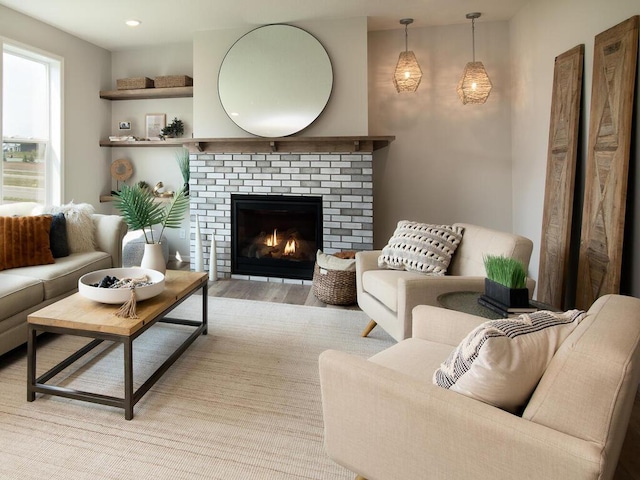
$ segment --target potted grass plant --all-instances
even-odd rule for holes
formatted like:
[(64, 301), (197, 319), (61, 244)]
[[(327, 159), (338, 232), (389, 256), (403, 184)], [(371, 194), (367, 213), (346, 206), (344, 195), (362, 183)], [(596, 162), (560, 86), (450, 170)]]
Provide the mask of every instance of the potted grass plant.
[[(141, 266), (163, 272), (167, 270), (160, 242), (165, 228), (179, 228), (189, 205), (189, 199), (184, 189), (180, 189), (171, 199), (169, 203), (158, 203), (149, 188), (143, 188), (139, 185), (130, 186), (123, 184), (120, 190), (114, 194), (114, 205), (121, 213), (125, 222), (131, 230), (142, 230), (145, 240), (145, 248)], [(154, 225), (160, 225), (161, 229), (156, 241), (153, 229)]]
[(507, 307), (529, 307), (529, 302), (528, 290), (526, 287), (527, 271), (523, 263), (516, 259), (509, 257), (502, 256), (486, 255), (484, 258), (484, 264), (487, 276), (485, 280), (485, 296), (494, 300)]

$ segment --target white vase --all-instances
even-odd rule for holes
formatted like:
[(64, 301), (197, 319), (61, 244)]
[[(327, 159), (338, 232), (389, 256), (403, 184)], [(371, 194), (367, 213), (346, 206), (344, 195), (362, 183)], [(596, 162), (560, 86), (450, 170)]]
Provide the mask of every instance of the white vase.
[(161, 244), (157, 243), (151, 244), (145, 243), (144, 252), (140, 267), (158, 271), (165, 274), (166, 270), (166, 263)]
[(212, 235), (210, 250), (209, 265), (209, 281), (217, 281), (217, 267), (216, 248), (216, 244), (215, 237), (216, 236)]

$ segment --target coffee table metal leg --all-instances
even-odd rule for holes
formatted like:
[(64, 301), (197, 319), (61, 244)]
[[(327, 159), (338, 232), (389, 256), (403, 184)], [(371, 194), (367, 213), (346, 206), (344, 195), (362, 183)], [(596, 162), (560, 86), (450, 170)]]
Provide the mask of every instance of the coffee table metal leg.
[(203, 316), (202, 321), (204, 328), (202, 335), (208, 335), (208, 282), (205, 282), (203, 286), (202, 293), (202, 312)]
[(130, 421), (133, 417), (133, 399), (134, 395), (133, 388), (133, 357), (132, 340), (130, 336), (123, 341), (124, 359), (124, 399), (125, 419)]
[(27, 369), (27, 401), (32, 402), (35, 400), (35, 393), (34, 389), (36, 378), (36, 337), (37, 339), (36, 331), (30, 324), (28, 327), (28, 351), (27, 358), (28, 362)]

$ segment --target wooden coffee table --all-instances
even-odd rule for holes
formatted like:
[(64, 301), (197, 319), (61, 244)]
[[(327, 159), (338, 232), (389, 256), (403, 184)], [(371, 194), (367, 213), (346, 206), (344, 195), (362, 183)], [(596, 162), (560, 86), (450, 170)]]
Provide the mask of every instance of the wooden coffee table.
[[(138, 319), (121, 318), (114, 314), (120, 306), (98, 303), (83, 297), (77, 293), (28, 315), (28, 364), (27, 401), (34, 401), (37, 393), (47, 394), (123, 408), (127, 420), (133, 419), (133, 407), (180, 356), (198, 336), (207, 334), (207, 304), (208, 276), (201, 272), (176, 271), (168, 270), (165, 277), (165, 290), (157, 296), (137, 304)], [(124, 352), (124, 398), (109, 396), (46, 384), (50, 380), (93, 349), (105, 340), (122, 343)], [(197, 327), (190, 335), (138, 389), (133, 391), (133, 341), (157, 322), (162, 322)], [(37, 332), (48, 332), (92, 338), (92, 341), (43, 374), (36, 378)], [(202, 289), (202, 321), (166, 318), (166, 315), (187, 298)]]

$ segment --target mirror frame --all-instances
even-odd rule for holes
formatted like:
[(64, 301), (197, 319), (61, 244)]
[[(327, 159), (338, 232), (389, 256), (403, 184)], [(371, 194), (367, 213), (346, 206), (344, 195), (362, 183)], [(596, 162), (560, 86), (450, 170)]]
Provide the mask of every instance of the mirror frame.
[[(256, 136), (271, 138), (290, 136), (303, 130), (316, 121), (326, 107), (332, 94), (334, 80), (332, 63), (327, 51), (317, 38), (302, 28), (286, 24), (270, 24), (253, 29), (238, 39), (228, 50), (221, 64), (218, 75), (218, 97), (223, 109), (229, 118), (241, 129)], [(273, 32), (277, 35), (271, 39), (264, 36)], [(290, 40), (292, 35), (297, 35), (297, 41)], [(263, 49), (266, 45), (270, 45), (270, 50)], [(309, 83), (314, 84), (314, 88), (308, 88)], [(255, 49), (256, 42), (262, 49)], [(293, 81), (303, 76), (301, 81)], [(297, 63), (291, 63), (292, 57)], [(302, 52), (303, 46), (308, 48)]]

